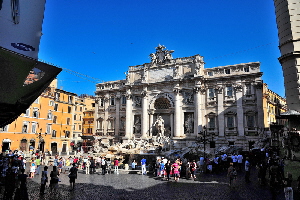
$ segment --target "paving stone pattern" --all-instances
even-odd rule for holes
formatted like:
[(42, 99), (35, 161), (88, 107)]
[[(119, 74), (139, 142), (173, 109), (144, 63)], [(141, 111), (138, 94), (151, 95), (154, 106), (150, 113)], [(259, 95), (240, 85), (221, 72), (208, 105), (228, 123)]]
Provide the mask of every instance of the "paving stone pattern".
[[(217, 175), (215, 174), (198, 174), (198, 179), (194, 180), (182, 178), (178, 183), (173, 180), (168, 182), (158, 177), (153, 177), (152, 175), (130, 174), (127, 172), (120, 170), (120, 174), (110, 174), (102, 175), (99, 173), (88, 175), (79, 170), (78, 177), (74, 191), (70, 191), (69, 180), (67, 174), (61, 174), (60, 177), (59, 187), (56, 194), (50, 194), (48, 185), (44, 196), (39, 196), (40, 180), (40, 176), (36, 175), (34, 179), (28, 179), (28, 191), (30, 200), (50, 199), (57, 200), (61, 199), (66, 200), (78, 200), (109, 199), (117, 200), (130, 199), (157, 199), (161, 200), (168, 199), (184, 200), (182, 199), (217, 200), (271, 200), (271, 194), (268, 186), (260, 186), (257, 182), (255, 170), (251, 175), (251, 183), (245, 183), (243, 173), (239, 173), (235, 187), (229, 187), (228, 180), (225, 172)], [(279, 191), (276, 199), (280, 200), (285, 198), (284, 197), (283, 191)], [(50, 172), (53, 167), (49, 167)]]

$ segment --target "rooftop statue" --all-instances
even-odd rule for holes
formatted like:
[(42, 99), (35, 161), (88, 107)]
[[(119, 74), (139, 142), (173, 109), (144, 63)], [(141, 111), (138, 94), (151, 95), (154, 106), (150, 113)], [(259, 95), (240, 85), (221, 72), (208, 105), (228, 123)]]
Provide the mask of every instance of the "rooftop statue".
[(158, 47), (154, 48), (156, 49), (156, 52), (155, 53), (151, 53), (150, 55), (151, 61), (151, 63), (157, 63), (161, 64), (167, 62), (165, 61), (169, 61), (173, 59), (172, 54), (170, 54), (174, 52), (174, 50), (167, 50), (165, 46), (159, 44)]

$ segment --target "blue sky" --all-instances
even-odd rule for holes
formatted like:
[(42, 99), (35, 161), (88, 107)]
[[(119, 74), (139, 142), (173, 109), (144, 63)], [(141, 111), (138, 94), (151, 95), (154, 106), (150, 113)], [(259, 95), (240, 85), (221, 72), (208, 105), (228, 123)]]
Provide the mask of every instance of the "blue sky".
[(95, 90), (95, 83), (89, 82), (94, 80), (88, 77), (79, 78), (79, 73), (96, 78), (103, 81), (111, 81), (125, 79), (124, 72), (128, 71), (128, 66), (132, 66), (150, 62), (149, 54), (155, 52), (155, 47), (159, 44), (165, 45), (170, 50), (175, 50), (173, 57), (186, 57), (198, 54), (204, 57), (205, 68), (260, 61), (264, 82), (268, 84), (269, 88), (281, 96), (285, 96), (284, 91), (282, 68), (277, 59), (280, 55), (278, 47), (278, 40), (274, 9), (273, 0), (157, 0), (91, 0), (87, 1), (79, 0), (66, 1), (58, 0), (47, 0), (42, 31), (43, 35), (41, 40), (39, 58), (55, 65), (75, 71), (76, 77), (65, 70), (58, 76), (59, 87), (67, 91), (76, 93), (79, 95), (84, 93), (93, 95)]

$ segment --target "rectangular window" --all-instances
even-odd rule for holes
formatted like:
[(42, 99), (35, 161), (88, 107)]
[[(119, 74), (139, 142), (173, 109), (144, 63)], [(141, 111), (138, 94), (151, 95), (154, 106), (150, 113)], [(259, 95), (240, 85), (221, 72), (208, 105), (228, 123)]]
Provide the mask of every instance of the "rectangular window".
[(52, 133), (52, 137), (56, 137), (56, 130), (53, 130)]
[(249, 67), (244, 67), (244, 72), (249, 72)]
[(126, 96), (124, 94), (122, 97), (122, 105), (125, 105), (126, 103)]
[(209, 98), (214, 98), (215, 96), (215, 90), (216, 89), (212, 88), (207, 89), (209, 90)]
[(7, 125), (3, 127), (0, 127), (0, 132), (7, 132), (8, 130), (8, 125)]
[(232, 116), (228, 116), (227, 119), (227, 128), (234, 128), (234, 117)]
[(215, 128), (215, 117), (210, 117), (209, 120), (209, 124), (208, 122), (209, 128)]
[(36, 133), (36, 126), (37, 126), (36, 122), (32, 122), (32, 133)]
[(73, 97), (72, 96), (68, 96), (68, 103), (71, 104), (72, 104), (73, 100)]
[(79, 125), (79, 130), (81, 130), (81, 125)]
[(247, 117), (247, 124), (248, 128), (254, 128), (255, 125), (254, 120), (254, 116), (252, 115), (248, 116)]
[(68, 106), (68, 113), (71, 113), (71, 108), (72, 107)]
[(46, 131), (47, 134), (50, 134), (51, 132), (51, 124), (47, 124)]
[(75, 121), (77, 116), (77, 115), (75, 113), (74, 118)]
[(30, 115), (30, 109), (29, 107), (26, 111), (24, 116), (27, 117), (31, 116)]
[(38, 113), (39, 115), (38, 110), (36, 107), (33, 112), (33, 118), (38, 118)]
[(245, 85), (246, 89), (246, 95), (251, 95), (251, 85), (249, 84), (247, 84)]
[(94, 108), (95, 107), (95, 103), (92, 103), (92, 107)]
[(54, 110), (57, 111), (58, 111), (58, 104), (55, 104), (54, 106)]
[(70, 118), (67, 118), (67, 125), (70, 125)]
[(80, 112), (82, 112), (82, 107), (80, 105)]
[(233, 90), (232, 86), (228, 86), (227, 88), (226, 86), (226, 96), (231, 97), (233, 96)]
[(59, 101), (60, 99), (60, 93), (55, 93), (55, 101)]
[(50, 111), (48, 111), (47, 119), (50, 120), (52, 119), (52, 112)]
[(27, 122), (23, 124), (22, 131), (23, 133), (27, 133), (28, 127), (28, 123)]
[(51, 99), (49, 102), (49, 106), (53, 106), (54, 104), (54, 103)]
[(70, 131), (65, 131), (65, 138), (69, 138), (70, 136)]
[(225, 69), (225, 74), (230, 74), (230, 69)]
[(111, 97), (110, 101), (111, 99), (110, 104), (110, 105), (114, 106), (115, 104), (115, 98), (113, 97)]
[(102, 97), (100, 100), (100, 107), (103, 107), (104, 105), (104, 99)]
[(57, 116), (54, 116), (53, 119), (53, 123), (56, 124), (57, 122)]
[(207, 72), (208, 76), (213, 76), (213, 72), (212, 71), (208, 71), (210, 72)]

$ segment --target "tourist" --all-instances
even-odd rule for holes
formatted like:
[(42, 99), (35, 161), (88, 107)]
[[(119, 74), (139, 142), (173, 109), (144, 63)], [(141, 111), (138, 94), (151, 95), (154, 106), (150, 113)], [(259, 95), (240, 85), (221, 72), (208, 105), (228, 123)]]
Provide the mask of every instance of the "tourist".
[(146, 162), (147, 162), (145, 158), (143, 157), (141, 161), (142, 175), (146, 175)]
[(24, 175), (25, 169), (21, 169), (21, 174), (18, 175), (18, 179), (20, 182), (20, 193), (19, 193), (21, 198), (20, 199), (24, 200), (28, 200), (29, 198), (28, 199), (27, 184), (27, 177), (28, 177), (25, 173)]
[(229, 186), (230, 186), (234, 183), (236, 182), (237, 176), (237, 172), (233, 164), (234, 163), (230, 163), (230, 167), (229, 165), (227, 176), (229, 177)]
[(155, 163), (155, 175), (156, 177), (160, 175), (160, 166), (159, 168), (161, 161), (158, 157)]
[(116, 158), (115, 157), (114, 164), (114, 172), (115, 174), (119, 174), (118, 166), (119, 164), (119, 160)]
[(238, 166), (238, 170), (242, 170), (243, 158), (243, 156), (239, 153), (237, 157)]
[(36, 175), (39, 175), (40, 171), (41, 160), (39, 156), (38, 156), (35, 161), (36, 165), (36, 173), (35, 171)]
[(94, 161), (93, 157), (90, 158), (90, 164), (91, 162), (90, 167), (90, 172), (91, 174), (95, 173), (95, 166), (96, 168), (95, 159)]
[(293, 179), (292, 178), (292, 174), (288, 172), (287, 171), (287, 176), (288, 177), (284, 178), (284, 189), (285, 199), (288, 200), (293, 200), (293, 194), (292, 183)]
[(3, 199), (12, 199), (15, 189), (16, 181), (15, 173), (11, 171), (13, 170), (9, 167), (10, 168), (7, 168), (5, 176), (5, 189)]
[(201, 156), (199, 161), (200, 167), (200, 173), (204, 173), (205, 167), (205, 158), (202, 156)]
[(136, 167), (137, 164), (135, 160), (133, 160), (131, 166), (133, 171), (134, 169), (135, 171)]
[(170, 160), (169, 159), (165, 165), (165, 169), (167, 181), (171, 180), (170, 179), (170, 174), (172, 167), (171, 162), (170, 164)]
[(58, 166), (57, 164), (59, 175), (62, 171), (63, 163), (63, 161), (61, 157), (58, 161)]
[(196, 177), (196, 173), (197, 165), (194, 159), (190, 164), (190, 165), (191, 179), (192, 177), (195, 181)]
[(250, 178), (249, 180), (250, 176), (250, 164), (249, 159), (247, 156), (245, 163), (245, 180), (248, 184), (250, 182)]
[(101, 164), (101, 157), (100, 156), (96, 158), (96, 167), (97, 169), (100, 168)]
[(71, 164), (69, 159), (66, 159), (65, 164), (65, 169), (64, 173), (65, 175), (66, 171), (69, 171)]
[(77, 173), (78, 169), (76, 168), (76, 164), (74, 163), (73, 162), (73, 166), (70, 170), (69, 178), (71, 190), (74, 190), (75, 186), (75, 179), (77, 179)]
[(104, 157), (102, 157), (101, 163), (102, 175), (105, 175), (106, 173), (106, 169), (107, 165), (106, 158)]
[(191, 173), (190, 162), (188, 161), (185, 166), (186, 166), (186, 179), (188, 179), (192, 176)]
[(41, 176), (41, 181), (40, 194), (43, 195), (45, 194), (45, 191), (44, 193), (46, 184), (48, 181), (48, 174), (47, 170), (48, 168), (46, 165), (44, 168), (44, 172), (43, 170)]
[(237, 155), (235, 154), (236, 155), (232, 155), (231, 157), (234, 168), (237, 169)]
[(180, 161), (176, 160), (173, 164), (172, 166), (172, 170), (174, 177), (175, 182), (179, 181), (180, 175), (179, 166), (178, 162)]
[(36, 168), (35, 162), (32, 160), (30, 166), (30, 177), (28, 178), (34, 178), (34, 176)]
[[(85, 163), (85, 170), (86, 174), (89, 174), (90, 170), (90, 167), (91, 163), (89, 159), (87, 159)], [(74, 162), (73, 164), (75, 164)]]
[(159, 170), (160, 174), (159, 176), (161, 177), (165, 177), (165, 173), (164, 168), (165, 165), (163, 161), (162, 160), (159, 166), (159, 167), (160, 172)]
[(59, 172), (57, 170), (57, 166), (53, 166), (53, 169), (50, 174), (51, 179), (50, 180), (50, 192), (53, 193), (51, 192), (56, 192), (58, 188), (58, 184), (59, 180), (58, 175), (59, 177)]

